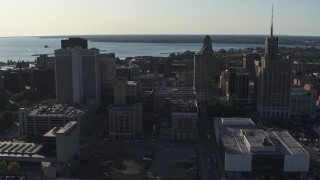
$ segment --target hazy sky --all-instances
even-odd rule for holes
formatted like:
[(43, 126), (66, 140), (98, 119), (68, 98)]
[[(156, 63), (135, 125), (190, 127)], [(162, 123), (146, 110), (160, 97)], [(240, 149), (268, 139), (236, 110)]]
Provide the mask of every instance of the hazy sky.
[(270, 29), (271, 9), (272, 4), (274, 4), (274, 33), (282, 35), (315, 35), (320, 36), (320, 0), (0, 0), (0, 36), (33, 35), (70, 35), (75, 34), (79, 35), (83, 34), (268, 34)]

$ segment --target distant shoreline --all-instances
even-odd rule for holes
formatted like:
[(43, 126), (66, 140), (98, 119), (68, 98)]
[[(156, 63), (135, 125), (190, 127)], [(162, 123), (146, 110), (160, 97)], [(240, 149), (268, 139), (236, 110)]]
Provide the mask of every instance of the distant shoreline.
[[(114, 42), (131, 43), (129, 42), (136, 43), (202, 43), (205, 35), (72, 35), (68, 36), (35, 36), (41, 38), (60, 38), (77, 37), (81, 37), (87, 39), (92, 42)], [(264, 44), (265, 39), (269, 35), (210, 35), (212, 39), (213, 43), (221, 43), (242, 44)], [(279, 35), (279, 44), (286, 45), (297, 45), (316, 46), (320, 46), (320, 36), (295, 36)]]

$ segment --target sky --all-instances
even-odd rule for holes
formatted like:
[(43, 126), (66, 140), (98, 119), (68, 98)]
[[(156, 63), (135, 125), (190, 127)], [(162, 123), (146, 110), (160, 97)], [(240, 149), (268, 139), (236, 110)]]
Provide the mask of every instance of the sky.
[(112, 34), (227, 34), (262, 35), (269, 34), (270, 31), (272, 3), (274, 6), (274, 34), (279, 35), (305, 35), (320, 36), (320, 0), (0, 0), (0, 37), (15, 36), (69, 35)]

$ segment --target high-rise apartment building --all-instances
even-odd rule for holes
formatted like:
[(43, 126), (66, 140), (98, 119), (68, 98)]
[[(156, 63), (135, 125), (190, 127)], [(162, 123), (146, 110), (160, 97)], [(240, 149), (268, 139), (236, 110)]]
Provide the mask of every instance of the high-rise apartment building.
[(97, 106), (100, 104), (100, 76), (99, 49), (83, 49), (78, 47), (71, 49), (63, 49), (55, 50), (55, 54), (56, 60), (55, 64), (56, 86), (56, 99), (58, 103), (64, 103), (93, 104)]
[(273, 35), (273, 25), (271, 25), (271, 33), (270, 37), (266, 38), (265, 45), (265, 53), (263, 58), (259, 64), (258, 62), (258, 75), (257, 104), (257, 108), (260, 114), (261, 118), (266, 120), (283, 119), (288, 119), (290, 116), (290, 107), (289, 103), (290, 101), (291, 75), (291, 59), (281, 59), (278, 53), (278, 37)]
[(193, 85), (197, 94), (197, 99), (201, 102), (210, 101), (212, 100), (213, 90), (212, 86), (213, 82), (213, 79), (218, 78), (222, 69), (223, 69), (223, 63), (214, 56), (214, 52), (212, 48), (211, 39), (209, 36), (206, 36), (203, 43), (203, 46), (199, 53), (197, 53), (194, 57), (194, 80)]

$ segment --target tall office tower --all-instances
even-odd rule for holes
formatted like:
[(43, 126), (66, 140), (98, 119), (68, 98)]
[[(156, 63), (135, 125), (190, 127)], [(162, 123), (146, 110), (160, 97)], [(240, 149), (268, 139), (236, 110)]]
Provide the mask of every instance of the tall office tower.
[(101, 54), (100, 57), (100, 62), (101, 82), (101, 103), (103, 104), (107, 104), (111, 102), (112, 102), (114, 86), (116, 79), (116, 62), (115, 55), (114, 53), (110, 53), (108, 54)]
[(211, 101), (212, 100), (213, 90), (212, 86), (213, 82), (213, 79), (218, 78), (223, 68), (223, 63), (214, 56), (214, 52), (212, 48), (211, 39), (208, 35), (207, 35), (204, 40), (202, 49), (194, 57), (194, 80), (193, 85), (197, 94), (197, 99), (201, 102)]
[(62, 39), (61, 42), (61, 49), (72, 49), (76, 47), (81, 47), (83, 49), (88, 49), (88, 41), (85, 39), (77, 37), (72, 37), (74, 38)]
[(247, 71), (250, 75), (250, 80), (253, 81), (254, 81), (256, 77), (255, 66), (255, 61), (261, 61), (261, 57), (260, 54), (245, 54), (243, 57), (243, 67), (246, 68)]
[(56, 84), (56, 99), (57, 103), (73, 103), (94, 105), (98, 106), (100, 103), (100, 76), (99, 53), (99, 49), (84, 49), (77, 47), (73, 49), (63, 49), (55, 50), (55, 54), (56, 60), (55, 64)]
[(273, 21), (272, 19), (271, 28), (271, 33), (270, 37), (266, 38), (265, 45), (265, 53), (263, 58), (258, 65), (258, 78), (257, 101), (257, 108), (260, 114), (261, 118), (265, 120), (282, 119), (289, 119), (290, 115), (289, 101), (291, 84), (291, 59), (281, 59), (278, 53), (278, 37), (273, 35)]
[(242, 67), (232, 67), (228, 69), (230, 70), (226, 70), (226, 77), (227, 75), (226, 82), (226, 91), (227, 99), (230, 101), (242, 103), (247, 103), (249, 100), (249, 73), (245, 71), (247, 70), (246, 69)]

